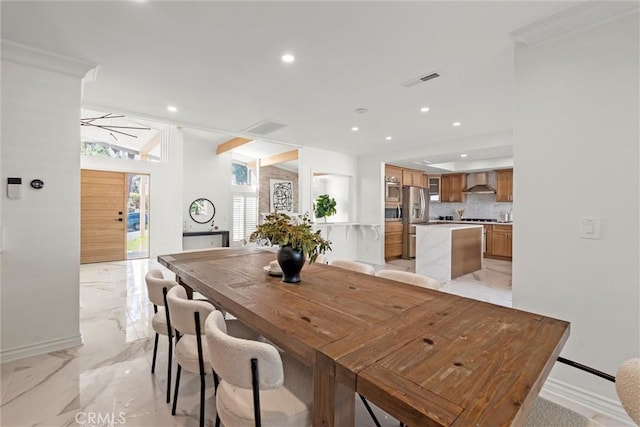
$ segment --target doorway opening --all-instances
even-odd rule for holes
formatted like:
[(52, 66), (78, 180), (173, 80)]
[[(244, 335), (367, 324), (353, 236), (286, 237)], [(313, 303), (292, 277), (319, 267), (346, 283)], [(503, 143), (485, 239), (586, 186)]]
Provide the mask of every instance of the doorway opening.
[(150, 202), (149, 197), (149, 192), (150, 176), (146, 174), (126, 173), (127, 191), (127, 211), (126, 234), (126, 260), (148, 258), (149, 256), (150, 216), (149, 206)]

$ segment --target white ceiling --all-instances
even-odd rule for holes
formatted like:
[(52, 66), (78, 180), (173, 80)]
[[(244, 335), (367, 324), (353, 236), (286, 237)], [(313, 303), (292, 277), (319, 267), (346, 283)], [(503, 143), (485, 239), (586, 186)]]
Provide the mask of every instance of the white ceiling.
[[(1, 1), (2, 38), (99, 64), (97, 79), (84, 85), (83, 106), (105, 111), (123, 111), (185, 125), (215, 130), (223, 134), (249, 136), (245, 129), (266, 119), (288, 125), (262, 139), (298, 145), (318, 147), (357, 155), (436, 143), (512, 128), (513, 48), (510, 32), (575, 5), (578, 1), (507, 1), (337, 2), (89, 1)], [(407, 89), (400, 84), (405, 81), (437, 70), (441, 77)], [(283, 64), (279, 58), (287, 51), (296, 56), (294, 64)], [(447, 158), (427, 159), (435, 163), (451, 161), (461, 154), (456, 152)], [(167, 112), (167, 104), (179, 107), (176, 113)], [(363, 115), (353, 111), (361, 106), (369, 110)], [(418, 110), (424, 105), (431, 109), (427, 114)], [(453, 121), (460, 121), (462, 126), (452, 127)], [(353, 125), (360, 127), (358, 132), (350, 131)]]

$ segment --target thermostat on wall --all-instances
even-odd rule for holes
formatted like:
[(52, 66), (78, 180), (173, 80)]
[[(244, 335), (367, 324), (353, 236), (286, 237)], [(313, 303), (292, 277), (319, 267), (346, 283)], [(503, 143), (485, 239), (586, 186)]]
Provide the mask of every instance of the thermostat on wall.
[(9, 177), (7, 180), (7, 197), (11, 199), (21, 199), (21, 190), (22, 178), (13, 178)]

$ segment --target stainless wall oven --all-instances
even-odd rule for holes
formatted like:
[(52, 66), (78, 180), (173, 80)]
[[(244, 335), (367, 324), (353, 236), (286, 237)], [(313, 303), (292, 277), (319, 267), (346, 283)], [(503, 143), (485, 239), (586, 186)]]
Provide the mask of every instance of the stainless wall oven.
[(395, 177), (385, 176), (385, 203), (401, 204), (402, 200), (402, 187), (399, 178)]

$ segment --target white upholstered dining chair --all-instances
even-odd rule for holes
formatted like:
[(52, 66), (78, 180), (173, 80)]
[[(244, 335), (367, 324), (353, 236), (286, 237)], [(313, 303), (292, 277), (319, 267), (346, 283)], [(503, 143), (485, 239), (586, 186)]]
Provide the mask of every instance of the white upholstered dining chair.
[(153, 304), (154, 314), (152, 318), (152, 327), (155, 333), (154, 346), (151, 373), (155, 373), (156, 360), (158, 347), (159, 335), (168, 336), (167, 382), (166, 403), (170, 403), (171, 374), (172, 362), (173, 334), (173, 330), (170, 326), (170, 318), (166, 304), (166, 293), (173, 287), (178, 284), (174, 281), (169, 279), (165, 279), (161, 270), (154, 269), (149, 271), (145, 276), (145, 279), (149, 300)]
[(438, 281), (430, 277), (416, 274), (416, 273), (407, 272), (395, 270), (381, 270), (376, 272), (376, 276), (413, 285), (426, 288), (438, 290), (440, 286)]
[(209, 349), (210, 363), (221, 378), (216, 394), (216, 406), (217, 410), (216, 427), (221, 420), (225, 426), (242, 427), (293, 427), (312, 426), (313, 376), (311, 369), (303, 365), (285, 353), (280, 353), (273, 345), (263, 342), (233, 337), (227, 333), (227, 325), (221, 313), (215, 310), (208, 317), (205, 325), (206, 337)]
[(365, 274), (374, 275), (375, 273), (375, 269), (373, 266), (363, 263), (355, 261), (337, 259), (329, 261), (329, 265)]
[[(222, 316), (222, 312), (217, 311), (215, 306), (206, 301), (188, 299), (186, 291), (183, 286), (175, 286), (167, 293), (167, 301), (170, 314), (171, 324), (175, 330), (176, 337), (175, 350), (175, 356), (178, 367), (176, 374), (172, 415), (176, 413), (181, 373), (182, 368), (200, 376), (200, 426), (204, 426), (205, 379), (207, 372), (213, 372), (215, 386), (217, 389), (218, 377), (216, 371), (212, 369), (209, 355), (210, 349), (204, 336), (204, 326), (206, 318), (213, 312), (217, 312)], [(244, 338), (258, 339), (259, 335), (238, 320), (229, 320), (229, 330), (232, 335)]]
[[(214, 306), (208, 302), (203, 301), (189, 300), (185, 289), (181, 286), (175, 286), (168, 291), (167, 298), (171, 322), (176, 332), (175, 355), (177, 366), (172, 414), (174, 416), (176, 412), (181, 372), (182, 368), (190, 372), (200, 375), (200, 427), (204, 426), (204, 413), (205, 379), (206, 373), (212, 371), (209, 361), (208, 349), (204, 335), (204, 321), (210, 313), (216, 310)], [(217, 379), (214, 371), (214, 378), (217, 384)]]
[(618, 369), (616, 375), (616, 390), (623, 407), (636, 424), (640, 425), (640, 358), (626, 360)]

